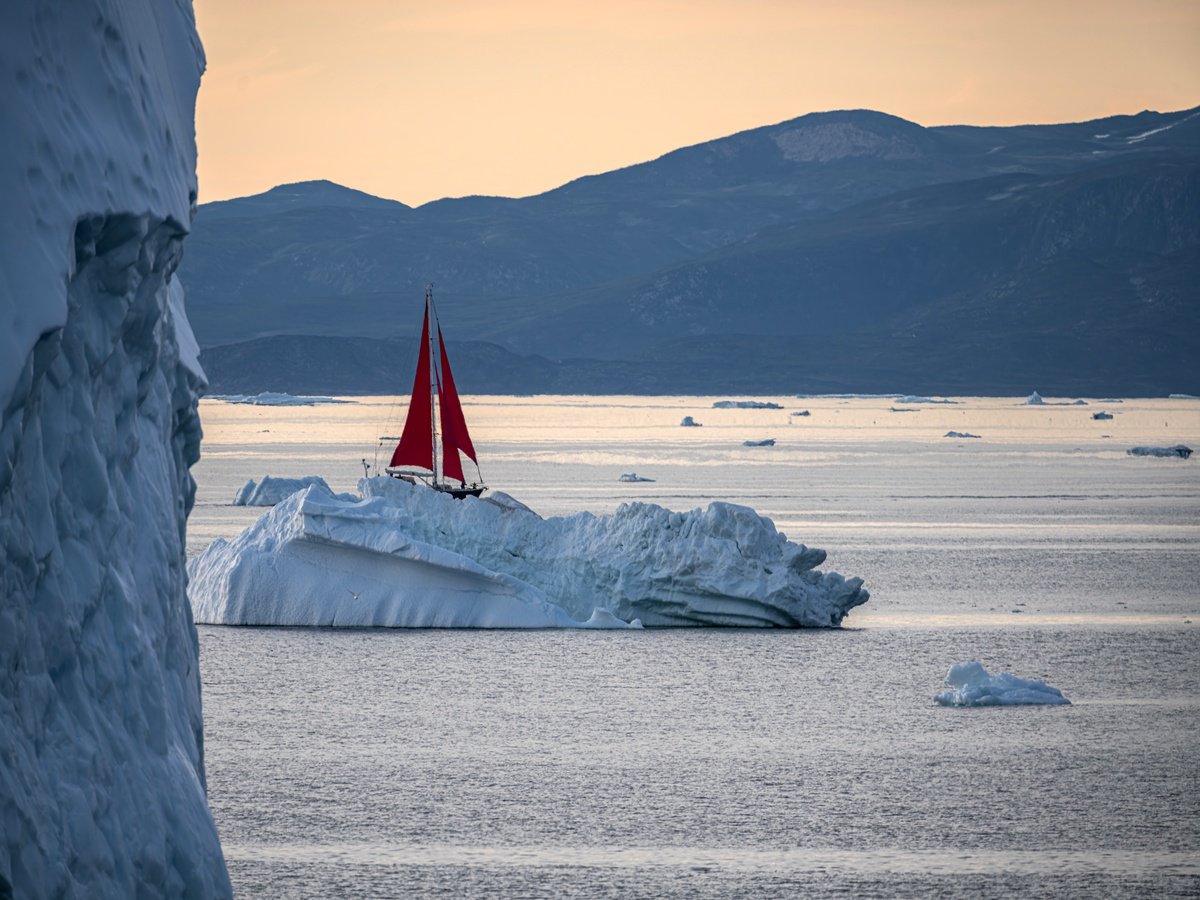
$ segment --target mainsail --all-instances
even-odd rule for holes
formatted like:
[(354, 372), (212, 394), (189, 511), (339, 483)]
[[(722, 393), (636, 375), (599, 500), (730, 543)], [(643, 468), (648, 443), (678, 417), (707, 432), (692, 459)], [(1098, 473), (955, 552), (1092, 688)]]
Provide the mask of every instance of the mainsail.
[(429, 343), (429, 306), (427, 301), (426, 306), (415, 379), (407, 417), (400, 440), (395, 449), (390, 463), (392, 467), (408, 465), (434, 470), (433, 445), (433, 418)]

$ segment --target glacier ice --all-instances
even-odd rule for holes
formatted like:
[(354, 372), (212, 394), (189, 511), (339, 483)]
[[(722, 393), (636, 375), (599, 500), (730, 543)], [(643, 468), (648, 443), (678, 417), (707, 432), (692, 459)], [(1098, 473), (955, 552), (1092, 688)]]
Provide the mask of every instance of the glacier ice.
[(895, 397), (894, 403), (919, 404), (954, 405), (960, 401), (944, 398), (937, 399), (923, 396), (913, 395), (905, 395), (907, 396)]
[[(249, 479), (236, 494), (232, 506), (273, 506), (292, 494), (317, 483), (329, 491), (329, 485), (319, 476), (311, 475), (294, 478), (264, 476), (259, 482)], [(348, 494), (337, 494), (339, 498), (354, 501), (359, 498)]]
[(358, 482), (365, 500), (348, 504), (316, 486), (287, 498), (232, 541), (218, 540), (189, 563), (191, 602), (198, 623), (235, 624), (546, 628), (630, 624), (639, 621), (646, 626), (718, 625), (764, 627), (839, 626), (847, 612), (870, 598), (860, 579), (816, 571), (826, 552), (790, 542), (767, 519), (744, 507), (720, 502), (688, 512), (674, 512), (653, 504), (624, 503), (612, 515), (581, 514), (545, 519), (518, 507), (473, 498), (459, 499), (396, 479), (377, 477)]
[(1139, 446), (1127, 449), (1127, 455), (1141, 456), (1188, 459), (1192, 454), (1192, 449), (1181, 443), (1170, 447), (1150, 446)]
[(1060, 690), (1038, 680), (1021, 678), (1007, 672), (991, 675), (978, 660), (958, 662), (950, 668), (945, 680), (952, 689), (938, 694), (933, 699), (942, 706), (973, 706), (1050, 705), (1071, 705)]
[(198, 458), (201, 431), (195, 402), (204, 380), (174, 273), (196, 203), (194, 105), (204, 60), (189, 3), (147, 0), (0, 3), (0, 80), (4, 124), (0, 136), (0, 552), (0, 896), (39, 897), (229, 896), (230, 885), (206, 797), (197, 638), (185, 597), (184, 521), (195, 493), (188, 467)]
[(346, 404), (354, 401), (329, 397), (313, 396), (296, 396), (285, 393), (273, 392), (264, 392), (254, 395), (208, 395), (208, 399), (235, 404), (267, 406), (305, 406), (329, 404)]

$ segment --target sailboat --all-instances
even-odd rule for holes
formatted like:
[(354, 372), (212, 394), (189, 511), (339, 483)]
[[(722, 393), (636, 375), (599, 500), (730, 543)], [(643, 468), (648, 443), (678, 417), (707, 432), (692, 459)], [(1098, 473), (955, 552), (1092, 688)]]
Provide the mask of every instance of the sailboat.
[[(414, 483), (418, 481), (458, 499), (468, 496), (478, 497), (485, 490), (476, 455), (465, 421), (433, 301), (432, 286), (426, 288), (424, 319), (414, 384), (405, 424), (386, 471), (388, 475)], [(460, 452), (475, 464), (477, 480), (468, 485), (465, 479)], [(434, 337), (430, 329), (431, 312), (436, 332), (438, 359), (434, 364)], [(441, 478), (437, 475), (440, 456)]]

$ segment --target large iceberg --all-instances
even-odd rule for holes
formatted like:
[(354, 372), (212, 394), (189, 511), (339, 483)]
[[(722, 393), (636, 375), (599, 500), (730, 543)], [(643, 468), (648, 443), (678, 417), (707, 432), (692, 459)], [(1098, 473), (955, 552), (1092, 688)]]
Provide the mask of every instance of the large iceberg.
[(218, 540), (189, 564), (191, 602), (198, 623), (234, 624), (548, 628), (642, 622), (646, 626), (718, 625), (764, 627), (837, 627), (849, 610), (869, 599), (860, 579), (816, 571), (826, 552), (790, 542), (766, 519), (745, 507), (720, 502), (688, 512), (674, 512), (653, 504), (626, 503), (610, 515), (579, 514), (546, 520), (523, 508), (471, 498), (462, 500), (396, 479), (376, 477), (358, 482), (365, 500), (349, 504), (314, 486), (285, 500), (231, 542)]
[(188, 1), (134, 0), (0, 3), (0, 198), (0, 580), (0, 897), (227, 897), (231, 890), (206, 796), (197, 637), (185, 596), (185, 519), (195, 495), (189, 467), (198, 457), (201, 431), (195, 403), (203, 378), (175, 272), (196, 202), (194, 104), (204, 60)]
[(978, 660), (959, 662), (952, 666), (946, 677), (946, 682), (952, 689), (935, 695), (934, 700), (941, 705), (964, 707), (1027, 705), (1071, 705), (1060, 690), (1038, 680), (1021, 678), (1006, 672), (992, 676)]

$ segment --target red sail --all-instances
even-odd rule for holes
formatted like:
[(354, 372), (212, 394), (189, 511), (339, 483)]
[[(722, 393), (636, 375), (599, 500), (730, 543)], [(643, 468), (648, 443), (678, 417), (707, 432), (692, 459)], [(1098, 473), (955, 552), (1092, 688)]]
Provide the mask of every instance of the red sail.
[(441, 378), (438, 397), (442, 431), (443, 457), (443, 473), (445, 477), (453, 477), (461, 482), (465, 481), (458, 451), (460, 450), (477, 463), (476, 454), (471, 441), (450, 367), (439, 324), (438, 329), (438, 342), (440, 350)]
[(406, 421), (400, 440), (393, 454), (390, 465), (394, 467), (408, 465), (433, 470), (433, 435), (429, 340), (429, 309), (426, 305), (415, 379)]

